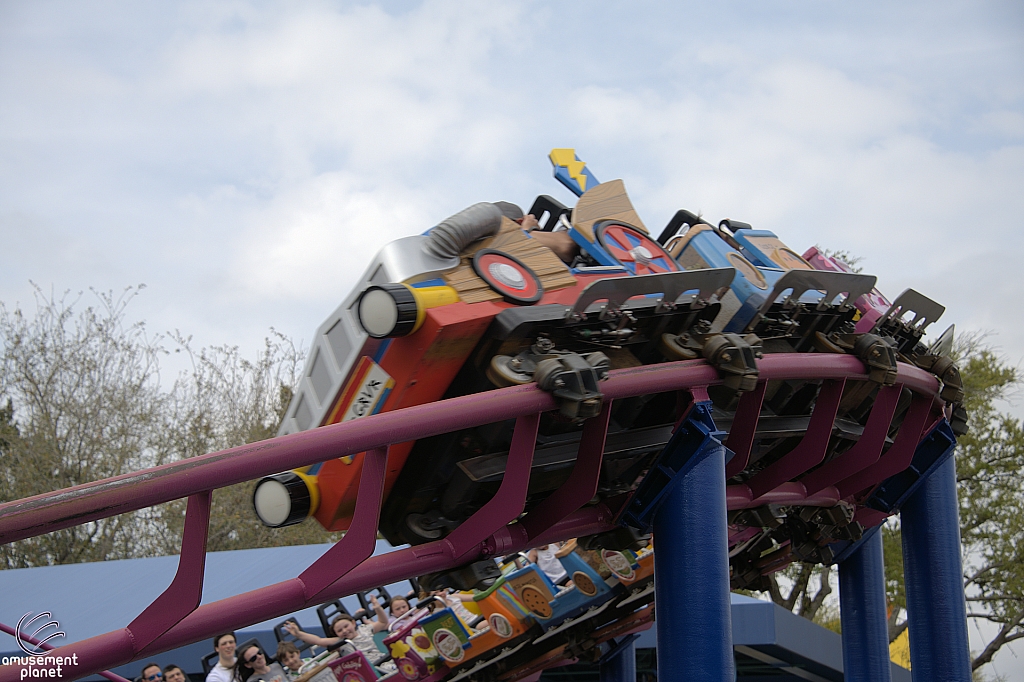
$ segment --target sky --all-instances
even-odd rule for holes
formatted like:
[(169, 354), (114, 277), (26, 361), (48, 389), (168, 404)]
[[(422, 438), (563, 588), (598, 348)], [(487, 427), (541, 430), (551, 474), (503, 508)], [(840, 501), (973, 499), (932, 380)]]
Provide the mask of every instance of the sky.
[[(381, 246), (398, 237), (417, 234), (476, 201), (510, 200), (527, 207), (538, 193), (573, 200), (552, 178), (547, 154), (554, 147), (573, 147), (599, 180), (622, 178), (642, 219), (657, 234), (679, 207), (771, 230), (798, 252), (814, 244), (855, 253), (891, 299), (909, 286), (947, 306), (935, 329), (981, 330), (1012, 364), (1024, 362), (1024, 317), (1014, 308), (1024, 297), (1021, 269), (1024, 162), (1024, 4), (1012, 2), (910, 2), (877, 4), (797, 1), (724, 3), (467, 1), (374, 2), (0, 2), (0, 302), (32, 310), (35, 284), (46, 293), (105, 291), (146, 284), (128, 312), (155, 334), (181, 330), (199, 346), (228, 344), (254, 356), (272, 327), (305, 346)], [(996, 657), (996, 671), (1024, 681), (1024, 662), (1005, 652)], [(1023, 417), (1022, 397), (1007, 407)]]

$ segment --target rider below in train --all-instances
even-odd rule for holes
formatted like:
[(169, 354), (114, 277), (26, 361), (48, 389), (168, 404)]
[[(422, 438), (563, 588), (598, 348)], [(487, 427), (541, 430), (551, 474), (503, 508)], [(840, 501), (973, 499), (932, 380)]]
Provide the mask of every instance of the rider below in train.
[(237, 659), (235, 654), (236, 644), (236, 638), (233, 632), (217, 634), (213, 639), (214, 650), (218, 653), (218, 661), (208, 674), (205, 682), (230, 682)]
[(474, 596), (470, 593), (466, 592), (459, 592), (451, 593), (444, 589), (432, 591), (429, 595), (440, 601), (454, 612), (459, 619), (467, 626), (467, 629), (475, 629), (479, 631), (486, 630), (489, 626), (487, 620), (480, 618), (479, 614), (475, 614), (467, 609), (462, 602), (475, 602)]
[[(392, 607), (397, 602), (406, 602), (399, 605), (399, 612), (397, 617), (393, 611), (392, 617), (389, 621), (389, 632), (397, 632), (410, 623), (432, 613), (437, 609), (446, 607), (446, 602), (434, 598), (422, 591), (418, 598), (416, 605), (414, 609), (405, 597), (392, 597)], [(409, 608), (402, 612), (404, 604), (409, 604)]]
[(570, 585), (569, 576), (559, 559), (568, 555), (574, 551), (577, 545), (576, 540), (572, 539), (562, 545), (554, 543), (532, 549), (528, 554), (528, 558), (544, 572), (555, 586), (564, 587)]
[(288, 677), (283, 668), (277, 661), (268, 661), (265, 653), (259, 645), (253, 644), (239, 651), (239, 656), (234, 671), (233, 682), (287, 682)]
[(276, 658), (285, 670), (290, 679), (295, 679), (299, 677), (299, 670), (306, 661), (301, 658), (301, 654), (298, 648), (291, 642), (286, 641), (279, 643), (276, 652)]
[[(373, 639), (374, 633), (387, 630), (387, 616), (374, 595), (370, 600), (377, 617), (375, 621), (368, 624), (358, 624), (352, 616), (345, 613), (339, 614), (331, 623), (331, 629), (335, 637), (321, 637), (302, 631), (294, 620), (287, 622), (284, 627), (293, 636), (307, 643), (328, 648), (333, 647), (344, 641), (353, 647), (352, 651), (358, 650), (363, 653), (371, 664), (389, 672), (397, 670), (391, 661), (380, 662), (389, 655), (379, 649)], [(338, 650), (343, 656), (346, 651)]]
[(390, 615), (388, 621), (388, 627), (391, 628), (396, 621), (411, 610), (411, 606), (408, 599), (400, 595), (392, 597), (389, 605)]
[(189, 678), (185, 674), (183, 670), (178, 666), (174, 664), (169, 664), (164, 666), (164, 682), (188, 682)]
[(163, 672), (158, 663), (149, 663), (143, 667), (142, 671), (138, 679), (139, 682), (160, 682), (163, 677)]

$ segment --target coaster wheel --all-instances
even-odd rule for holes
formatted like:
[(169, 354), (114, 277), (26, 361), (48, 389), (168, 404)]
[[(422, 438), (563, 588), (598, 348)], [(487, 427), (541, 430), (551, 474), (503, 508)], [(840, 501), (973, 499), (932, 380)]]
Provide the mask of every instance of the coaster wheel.
[(532, 370), (528, 373), (520, 370), (513, 366), (513, 358), (505, 355), (496, 355), (491, 360), (485, 372), (487, 378), (496, 386), (500, 388), (526, 384), (534, 381)]
[(604, 221), (596, 225), (595, 232), (599, 244), (632, 275), (642, 275), (681, 271), (680, 267), (672, 257), (658, 243), (636, 228), (620, 222), (612, 221)]

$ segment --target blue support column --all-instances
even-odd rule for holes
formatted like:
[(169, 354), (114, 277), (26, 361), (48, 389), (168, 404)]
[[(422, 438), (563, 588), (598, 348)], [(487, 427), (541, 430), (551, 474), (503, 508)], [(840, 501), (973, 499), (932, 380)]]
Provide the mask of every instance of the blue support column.
[(971, 682), (971, 672), (961, 560), (961, 550), (954, 459), (950, 458), (930, 475), (904, 505), (901, 512), (902, 534), (912, 673), (915, 682)]
[(882, 535), (879, 529), (875, 529), (856, 551), (839, 565), (840, 601), (843, 649), (844, 677), (845, 682), (890, 682), (891, 678), (885, 596), (885, 577), (884, 573)]
[(654, 520), (657, 651), (659, 682), (731, 682), (735, 681), (730, 602), (725, 484), (725, 447), (713, 440), (695, 458), (700, 460), (676, 482), (656, 513)]
[(636, 669), (635, 636), (627, 636), (627, 638), (611, 657), (607, 657), (601, 661), (600, 670), (600, 682), (636, 682)]

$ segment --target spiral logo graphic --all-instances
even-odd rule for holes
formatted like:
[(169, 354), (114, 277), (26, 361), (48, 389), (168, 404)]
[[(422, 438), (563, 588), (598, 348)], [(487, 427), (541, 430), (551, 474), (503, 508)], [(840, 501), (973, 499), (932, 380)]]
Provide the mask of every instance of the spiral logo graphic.
[[(29, 612), (23, 615), (17, 624), (15, 637), (20, 650), (32, 656), (40, 656), (45, 654), (44, 644), (57, 637), (64, 637), (66, 633), (59, 630), (60, 624), (53, 619), (41, 625), (30, 634), (26, 631), (41, 619), (52, 619), (52, 613), (44, 611), (34, 616)], [(44, 632), (49, 628), (53, 629), (49, 632)]]

